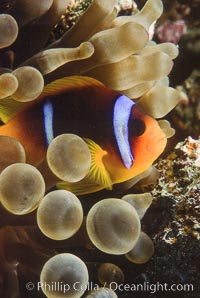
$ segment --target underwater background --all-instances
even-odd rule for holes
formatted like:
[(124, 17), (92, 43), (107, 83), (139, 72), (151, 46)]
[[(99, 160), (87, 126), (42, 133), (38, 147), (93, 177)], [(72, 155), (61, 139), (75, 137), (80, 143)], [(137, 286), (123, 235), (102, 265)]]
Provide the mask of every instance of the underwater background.
[[(0, 298), (73, 297), (154, 297), (198, 297), (200, 293), (200, 149), (200, 2), (196, 0), (148, 0), (121, 0), (117, 1), (89, 0), (44, 0), (31, 2), (23, 0), (0, 0), (0, 115), (1, 119), (0, 136), (0, 164), (2, 172), (0, 176)], [(83, 289), (69, 291), (63, 294), (63, 288), (56, 287), (53, 281), (72, 285), (77, 281), (84, 285)], [(75, 139), (66, 138), (66, 148), (59, 136), (65, 133), (75, 135)], [(53, 256), (64, 256), (58, 263), (49, 266), (48, 260), (54, 260)], [(156, 137), (161, 135), (168, 145), (157, 146)], [(37, 287), (40, 281), (52, 284), (52, 289)], [(128, 124), (132, 126), (133, 136), (124, 137)], [(60, 191), (54, 205), (50, 205), (56, 189)], [(30, 167), (18, 169), (15, 165), (26, 163)], [(64, 173), (62, 165), (66, 162), (70, 170)], [(132, 111), (123, 116), (124, 106)], [(130, 177), (126, 172), (133, 166), (134, 170)], [(59, 161), (55, 157), (61, 158), (64, 151), (67, 156)], [(116, 232), (119, 238), (112, 240), (112, 235)], [(150, 126), (155, 135), (147, 133)], [(120, 123), (125, 120), (129, 121), (127, 126)], [(68, 50), (59, 53), (59, 48)], [(137, 120), (130, 124), (131, 117)], [(127, 150), (127, 141), (132, 151)], [(68, 93), (70, 101), (65, 102)], [(69, 192), (62, 194), (61, 189)], [(132, 16), (134, 20), (125, 19)], [(99, 207), (102, 202), (102, 213)], [(49, 199), (49, 205), (44, 204)], [(9, 165), (13, 166), (9, 172)]]

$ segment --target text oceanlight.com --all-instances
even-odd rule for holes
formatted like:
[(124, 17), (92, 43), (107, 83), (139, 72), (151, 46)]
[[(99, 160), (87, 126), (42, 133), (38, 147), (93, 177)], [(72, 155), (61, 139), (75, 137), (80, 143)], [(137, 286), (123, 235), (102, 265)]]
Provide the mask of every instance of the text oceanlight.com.
[[(106, 286), (106, 287), (119, 292), (148, 292), (154, 294), (152, 293), (161, 292), (190, 292), (194, 291), (194, 289), (193, 284), (172, 284), (156, 282), (157, 283), (151, 283), (147, 282), (136, 284), (119, 284), (115, 282), (113, 282), (108, 286)], [(31, 282), (30, 282), (26, 284), (26, 288), (29, 292), (35, 289), (39, 291), (43, 289), (44, 290), (50, 292), (59, 292), (66, 293), (69, 291), (78, 291), (82, 290), (86, 291), (92, 291), (99, 290), (100, 286), (97, 284), (90, 282), (86, 285), (83, 285), (79, 282), (75, 282), (74, 284), (70, 285), (63, 282), (58, 282), (44, 283), (38, 282), (37, 285), (36, 285)]]

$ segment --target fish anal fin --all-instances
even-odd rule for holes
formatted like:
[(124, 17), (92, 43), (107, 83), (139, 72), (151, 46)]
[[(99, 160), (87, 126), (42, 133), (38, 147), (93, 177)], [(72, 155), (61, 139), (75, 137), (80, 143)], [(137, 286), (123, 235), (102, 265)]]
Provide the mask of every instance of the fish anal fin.
[(70, 191), (76, 195), (82, 195), (90, 193), (96, 192), (103, 189), (103, 187), (90, 181), (89, 180), (84, 178), (84, 179), (78, 182), (72, 183), (67, 182), (63, 181), (60, 182), (56, 185), (58, 189), (64, 189)]

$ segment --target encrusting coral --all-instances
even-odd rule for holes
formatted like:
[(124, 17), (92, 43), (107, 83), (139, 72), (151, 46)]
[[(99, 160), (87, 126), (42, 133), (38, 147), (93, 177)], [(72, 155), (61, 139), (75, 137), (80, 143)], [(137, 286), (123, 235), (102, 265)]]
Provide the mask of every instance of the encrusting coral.
[[(192, 288), (186, 292), (185, 297), (194, 297), (198, 296), (199, 290), (199, 269), (200, 227), (199, 223), (200, 215), (199, 209), (200, 205), (200, 166), (199, 162), (200, 154), (200, 140), (195, 140), (189, 137), (178, 144), (165, 159), (160, 159), (156, 165), (159, 171), (160, 175), (158, 182), (151, 192), (154, 199), (149, 211), (143, 221), (142, 226), (151, 238), (154, 244), (156, 253), (152, 259), (141, 269), (136, 278), (140, 281), (148, 280), (150, 282), (172, 282), (176, 284), (191, 285)], [(182, 292), (180, 295), (176, 293), (173, 297), (182, 297)]]
[(194, 70), (190, 75), (184, 82), (182, 86), (178, 85), (176, 89), (180, 91), (180, 103), (173, 111), (170, 116), (171, 121), (177, 132), (177, 136), (181, 137), (183, 139), (187, 137), (188, 135), (194, 138), (199, 138), (200, 116), (200, 105), (199, 98), (200, 88), (199, 84), (200, 74), (198, 70)]
[[(28, 106), (30, 101), (37, 100), (47, 84), (64, 77), (79, 76), (94, 78), (115, 92), (132, 98), (141, 110), (154, 118), (161, 119), (179, 103), (179, 91), (169, 87), (168, 75), (178, 54), (177, 47), (170, 43), (157, 44), (150, 39), (153, 25), (163, 12), (162, 0), (148, 0), (141, 11), (135, 10), (133, 14), (128, 16), (118, 16), (119, 9), (118, 2), (114, 0), (93, 0), (75, 24), (68, 30), (63, 30), (59, 37), (55, 37), (55, 31), (67, 7), (74, 4), (68, 0), (51, 0), (41, 1), (13, 0), (0, 3), (0, 61), (0, 118), (5, 123), (22, 108)], [(153, 244), (148, 236), (142, 231), (140, 222), (152, 201), (150, 194), (124, 196), (122, 200), (115, 198), (101, 200), (92, 207), (84, 220), (82, 207), (78, 199), (71, 202), (73, 194), (65, 191), (50, 191), (45, 197), (45, 186), (47, 191), (60, 179), (72, 182), (78, 181), (87, 175), (91, 162), (91, 156), (86, 141), (69, 133), (66, 142), (61, 144), (60, 154), (55, 153), (60, 145), (58, 139), (54, 139), (47, 150), (47, 156), (36, 168), (25, 163), (26, 153), (19, 143), (14, 160), (2, 161), (2, 172), (0, 176), (0, 185), (1, 203), (11, 214), (4, 209), (5, 217), (1, 226), (0, 235), (2, 242), (0, 249), (1, 264), (0, 269), (3, 285), (10, 281), (15, 293), (4, 286), (0, 291), (4, 297), (17, 297), (19, 293), (18, 276), (21, 269), (28, 272), (31, 262), (28, 257), (32, 254), (36, 260), (31, 270), (37, 275), (41, 273), (41, 282), (63, 281), (72, 285), (77, 281), (84, 286), (75, 291), (68, 291), (67, 297), (81, 297), (87, 289), (88, 277), (87, 260), (83, 261), (75, 255), (69, 253), (53, 255), (58, 252), (59, 245), (66, 251), (78, 246), (96, 251), (96, 247), (101, 251), (115, 255), (126, 254), (127, 258), (136, 263), (148, 262), (153, 253)], [(100, 288), (95, 293), (91, 292), (88, 297), (117, 297), (112, 289)], [(174, 131), (167, 120), (159, 120), (158, 123), (166, 138), (173, 136)], [(62, 290), (43, 290), (48, 297), (65, 297)], [(27, 214), (38, 208), (37, 212), (38, 228), (35, 213), (21, 217), (15, 215)], [(63, 217), (56, 218), (53, 208), (56, 212), (62, 209)], [(64, 240), (60, 244), (47, 238), (40, 232), (39, 228), (48, 237), (55, 240)], [(79, 140), (70, 147), (71, 137)], [(63, 172), (63, 167), (66, 163), (69, 169)], [(4, 227), (15, 222), (16, 227)], [(79, 216), (77, 225), (72, 221)], [(146, 177), (146, 173), (141, 175), (138, 179)], [(55, 222), (48, 215), (55, 216)], [(2, 144), (3, 153), (6, 146)], [(67, 225), (69, 219), (72, 226)], [(55, 38), (51, 39), (52, 31)], [(147, 245), (148, 250), (142, 248)], [(8, 26), (11, 31), (7, 33)], [(58, 195), (58, 201), (54, 198)], [(23, 227), (28, 223), (29, 227)], [(55, 225), (52, 229), (48, 228)]]
[(160, 177), (158, 181), (158, 184), (153, 191), (153, 196), (162, 198), (166, 197), (170, 199), (174, 202), (174, 207), (176, 211), (175, 217), (165, 229), (165, 235), (163, 235), (164, 241), (170, 244), (176, 243), (179, 236), (184, 236), (191, 235), (195, 238), (200, 239), (199, 232), (199, 199), (200, 159), (200, 141), (189, 137), (183, 142), (178, 143), (173, 152), (164, 160), (160, 161)]

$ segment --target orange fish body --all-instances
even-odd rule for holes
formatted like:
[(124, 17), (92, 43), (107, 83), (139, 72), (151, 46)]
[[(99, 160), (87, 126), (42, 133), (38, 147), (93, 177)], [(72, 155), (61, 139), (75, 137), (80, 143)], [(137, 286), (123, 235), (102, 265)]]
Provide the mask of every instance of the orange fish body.
[[(94, 79), (83, 77), (68, 77), (53, 82), (45, 87), (44, 91), (38, 99), (30, 103), (26, 104), (4, 125), (0, 127), (0, 135), (6, 135), (14, 137), (21, 142), (25, 149), (28, 163), (36, 165), (45, 157), (47, 148), (52, 139), (58, 135), (65, 133), (73, 133), (83, 138), (87, 143), (91, 152), (92, 158), (92, 163), (91, 170), (86, 178), (79, 182), (73, 184), (73, 187), (79, 186), (77, 193), (86, 193), (95, 191), (104, 188), (111, 188), (113, 184), (123, 182), (130, 179), (148, 169), (154, 161), (162, 152), (166, 145), (166, 138), (159, 126), (157, 121), (140, 110), (132, 100), (127, 97), (107, 88), (102, 84)], [(68, 184), (64, 182), (60, 185), (64, 187)], [(69, 184), (66, 188), (70, 189)]]

